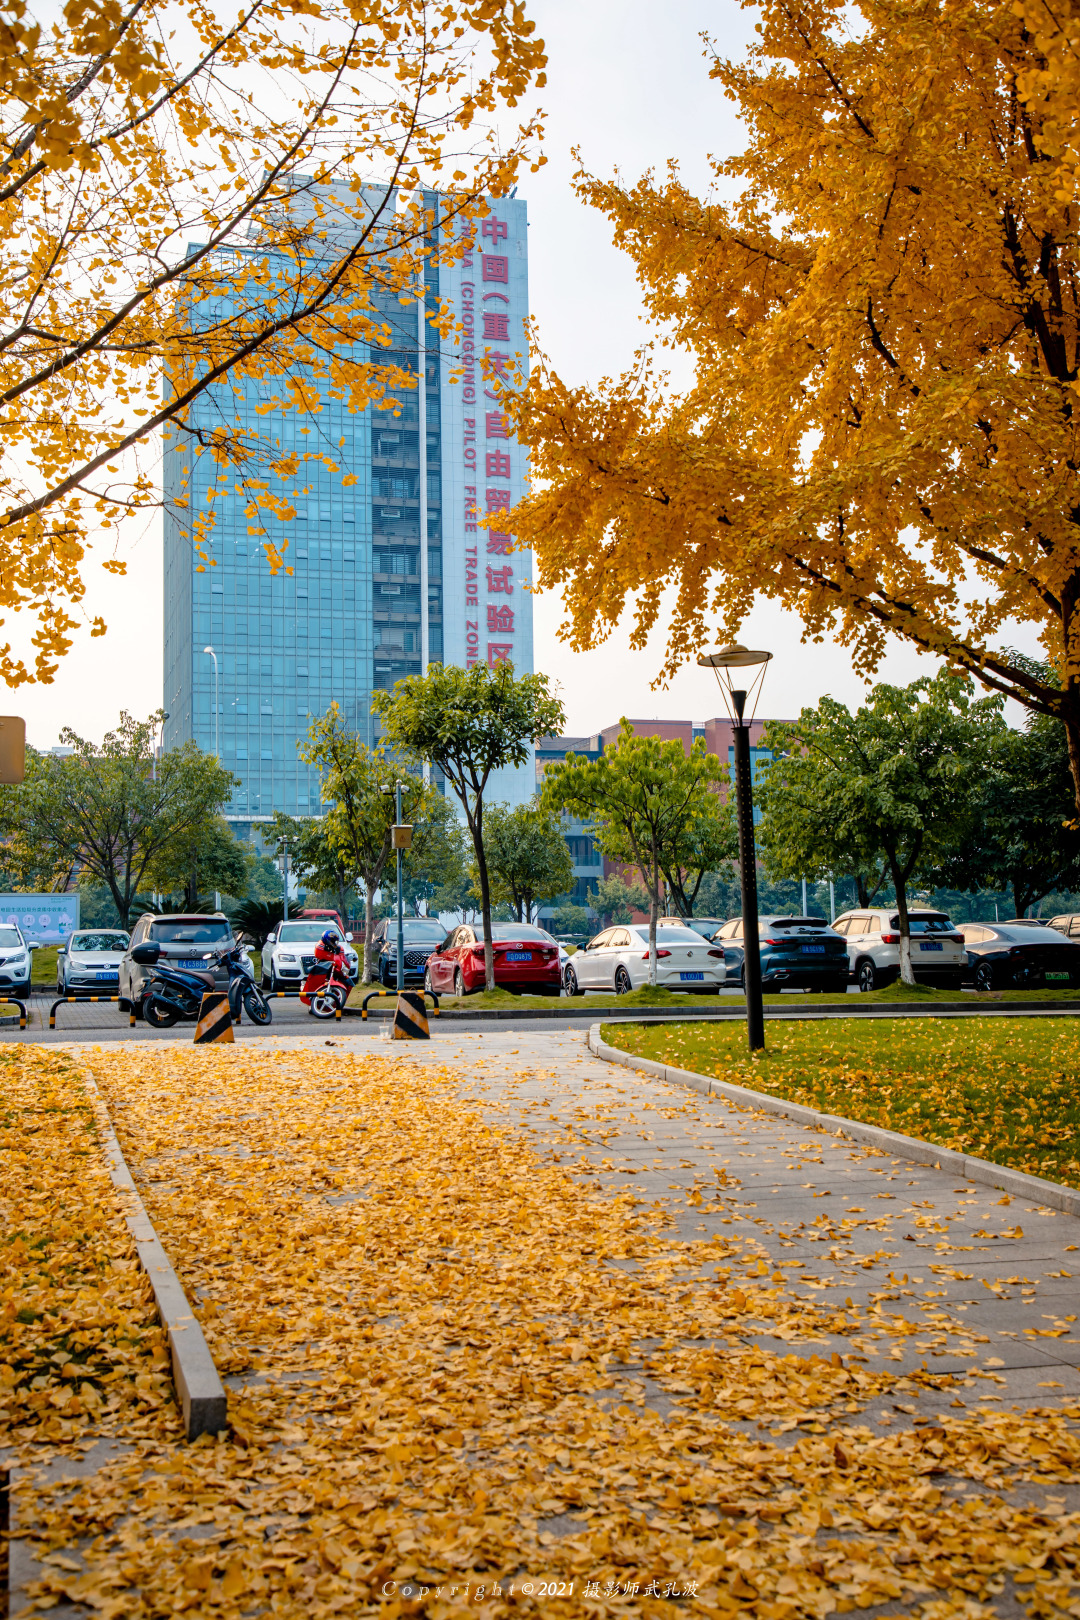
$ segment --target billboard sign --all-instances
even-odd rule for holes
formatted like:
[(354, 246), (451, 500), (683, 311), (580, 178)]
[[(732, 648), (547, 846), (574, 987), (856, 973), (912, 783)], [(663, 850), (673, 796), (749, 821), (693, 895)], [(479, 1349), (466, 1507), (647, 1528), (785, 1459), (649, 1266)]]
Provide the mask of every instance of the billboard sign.
[(80, 928), (80, 894), (60, 894), (9, 893), (0, 895), (0, 923), (17, 924), (27, 940), (33, 939), (44, 945), (62, 944), (71, 933)]

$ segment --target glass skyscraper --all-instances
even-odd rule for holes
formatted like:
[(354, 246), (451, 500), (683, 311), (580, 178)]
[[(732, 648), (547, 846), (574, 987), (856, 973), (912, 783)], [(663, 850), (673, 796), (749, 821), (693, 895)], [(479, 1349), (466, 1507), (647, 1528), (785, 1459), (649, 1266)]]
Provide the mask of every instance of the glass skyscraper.
[[(477, 517), (510, 507), (522, 495), (526, 452), (512, 438), (478, 360), (485, 350), (497, 372), (524, 355), (528, 307), (526, 206), (517, 199), (495, 199), (455, 264), (427, 263), (427, 311), (446, 301), (460, 327), (444, 344), (416, 304), (402, 305), (391, 292), (378, 305), (394, 336), (392, 349), (371, 348), (370, 358), (424, 375), (422, 386), (396, 394), (401, 414), (378, 409), (352, 414), (310, 375), (323, 400), (319, 413), (264, 409), (274, 391), (251, 380), (208, 390), (191, 412), (191, 434), (165, 456), (165, 745), (193, 739), (241, 779), (227, 814), (241, 836), (280, 809), (296, 816), (321, 813), (318, 772), (297, 757), (311, 718), (337, 702), (346, 721), (370, 744), (377, 741), (370, 694), (436, 662), (462, 664), (511, 658), (519, 674), (533, 668), (530, 555), (511, 552), (507, 534), (477, 527)], [(326, 453), (338, 470), (310, 459), (297, 482), (312, 486), (291, 523), (249, 520), (242, 495), (216, 499), (206, 567), (189, 536), (215, 478), (198, 476), (194, 437), (236, 419), (288, 451)], [(488, 800), (524, 801), (534, 787), (532, 762), (492, 779)], [(294, 572), (272, 574), (263, 545), (290, 541), (284, 559)]]

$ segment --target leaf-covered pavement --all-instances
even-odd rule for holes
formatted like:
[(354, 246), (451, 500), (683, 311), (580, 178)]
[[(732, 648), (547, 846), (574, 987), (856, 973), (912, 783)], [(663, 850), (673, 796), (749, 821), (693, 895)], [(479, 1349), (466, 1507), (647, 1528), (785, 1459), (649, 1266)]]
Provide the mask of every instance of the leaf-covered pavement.
[[(1070, 1251), (1080, 1226), (922, 1169), (608, 1068), (583, 1055), (580, 1035), (461, 1037), (395, 1053), (372, 1038), (209, 1049), (133, 1045), (87, 1056), (153, 1220), (198, 1309), (231, 1392), (232, 1436), (185, 1445), (167, 1407), (133, 1415), (130, 1446), (74, 1485), (24, 1485), (21, 1514), (32, 1504), (45, 1560), (39, 1597), (106, 1615), (343, 1615), (423, 1613), (819, 1616), (882, 1605), (939, 1617), (990, 1612), (1080, 1615), (1080, 1435)], [(53, 1162), (52, 1175), (82, 1182), (95, 1166)], [(99, 1430), (91, 1413), (70, 1420), (90, 1440)]]

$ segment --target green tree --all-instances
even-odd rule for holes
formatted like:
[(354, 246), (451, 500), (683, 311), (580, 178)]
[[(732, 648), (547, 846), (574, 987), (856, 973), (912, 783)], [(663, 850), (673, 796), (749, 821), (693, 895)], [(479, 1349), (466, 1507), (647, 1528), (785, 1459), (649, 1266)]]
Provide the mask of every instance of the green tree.
[(345, 920), (354, 910), (361, 876), (352, 866), (348, 852), (334, 835), (329, 816), (296, 818), (277, 811), (266, 834), (267, 841), (281, 859), (287, 847), (290, 870), (297, 878), (306, 881), (311, 888), (332, 897), (335, 906)]
[(624, 718), (619, 738), (596, 761), (569, 753), (564, 761), (546, 767), (541, 799), (553, 809), (566, 810), (596, 824), (596, 841), (604, 856), (639, 870), (649, 897), (649, 982), (656, 983), (656, 930), (664, 865), (675, 869), (679, 853), (686, 853), (689, 831), (700, 818), (699, 799), (722, 780), (722, 768), (699, 737), (687, 756), (681, 743), (635, 734)]
[(664, 851), (661, 864), (670, 897), (679, 915), (688, 918), (693, 916), (696, 899), (706, 874), (720, 870), (731, 871), (731, 863), (738, 855), (738, 839), (732, 804), (711, 791), (701, 791), (692, 802), (692, 814)]
[(467, 671), (455, 666), (433, 665), (427, 675), (413, 676), (397, 683), (393, 692), (375, 692), (372, 710), (380, 716), (387, 743), (393, 748), (429, 761), (440, 769), (462, 805), (472, 842), (478, 875), (485, 946), (486, 988), (495, 989), (490, 933), (492, 896), (484, 839), (485, 792), (492, 772), (502, 767), (527, 763), (531, 747), (540, 737), (557, 733), (566, 720), (562, 704), (550, 693), (548, 676), (532, 674), (516, 678), (512, 663), (501, 662), (492, 670), (479, 662)]
[(910, 985), (915, 982), (911, 963), (908, 890), (913, 881), (935, 881), (944, 864), (969, 843), (978, 824), (985, 762), (1004, 728), (997, 696), (974, 700), (968, 678), (944, 670), (932, 679), (925, 677), (904, 688), (879, 683), (855, 713), (828, 696), (789, 725), (772, 724), (761, 741), (779, 755), (764, 772), (757, 796), (763, 813), (760, 834), (768, 871), (776, 878), (820, 875), (823, 866), (846, 855), (849, 870), (869, 875), (884, 869), (893, 886), (899, 918), (901, 978)]
[(630, 924), (634, 911), (647, 911), (649, 903), (648, 892), (639, 884), (628, 885), (619, 874), (612, 874), (599, 880), (592, 897), (592, 905), (605, 925)]
[(58, 873), (74, 868), (108, 888), (122, 926), (127, 929), (137, 894), (155, 863), (189, 839), (212, 836), (214, 824), (238, 780), (212, 756), (202, 754), (192, 741), (164, 753), (155, 761), (154, 746), (162, 715), (160, 711), (139, 722), (123, 711), (118, 729), (106, 735), (99, 748), (65, 727), (60, 741), (74, 751), (67, 757), (30, 755), (25, 783), (0, 789), (0, 834), (7, 839), (6, 863), (11, 872), (36, 875), (46, 868)]
[(391, 854), (391, 831), (395, 818), (395, 783), (402, 782), (402, 813), (408, 822), (423, 805), (430, 790), (421, 780), (379, 749), (371, 750), (345, 724), (335, 702), (324, 716), (311, 720), (307, 743), (299, 750), (302, 759), (320, 768), (323, 801), (331, 806), (325, 818), (326, 834), (349, 872), (354, 872), (363, 888), (365, 903), (365, 927), (363, 983), (370, 983), (375, 893), (379, 888)]
[(513, 807), (497, 804), (488, 807), (485, 840), (493, 899), (506, 901), (512, 906), (516, 921), (531, 922), (534, 906), (568, 892), (574, 884), (573, 862), (562, 833), (559, 818), (535, 799), (531, 803)]
[(426, 795), (423, 806), (414, 816), (412, 843), (403, 860), (403, 895), (416, 916), (421, 915), (421, 906), (443, 910), (459, 910), (459, 904), (442, 905), (440, 897), (446, 894), (457, 894), (468, 888), (467, 855), (467, 833), (451, 803), (436, 789)]
[(219, 892), (243, 897), (247, 890), (252, 861), (250, 850), (236, 838), (226, 820), (218, 814), (188, 827), (163, 847), (146, 867), (144, 881), (153, 890), (167, 894), (180, 894), (185, 909), (195, 911), (200, 907), (200, 894)]
[(555, 908), (552, 921), (556, 932), (566, 935), (580, 936), (589, 933), (590, 921), (588, 908), (571, 903), (565, 903)]
[[(853, 879), (857, 906), (868, 907), (890, 878), (885, 853), (871, 835), (868, 842), (865, 820), (850, 814), (843, 769), (832, 769), (824, 751), (805, 749), (795, 726), (771, 721), (763, 730), (760, 747), (773, 751), (773, 762), (761, 762), (754, 792), (755, 804), (762, 814), (755, 838), (766, 876), (776, 884), (793, 881), (822, 882), (843, 874)], [(817, 711), (805, 710), (797, 727), (803, 726), (807, 713), (831, 714), (831, 699), (825, 698)], [(822, 749), (830, 746), (823, 735)]]
[(1032, 714), (1022, 730), (1004, 729), (995, 737), (980, 780), (980, 814), (970, 841), (933, 875), (939, 885), (968, 891), (979, 888), (1011, 889), (1016, 916), (1020, 917), (1047, 895), (1080, 887), (1080, 832), (1077, 828), (1066, 735), (1061, 722), (1054, 716)]

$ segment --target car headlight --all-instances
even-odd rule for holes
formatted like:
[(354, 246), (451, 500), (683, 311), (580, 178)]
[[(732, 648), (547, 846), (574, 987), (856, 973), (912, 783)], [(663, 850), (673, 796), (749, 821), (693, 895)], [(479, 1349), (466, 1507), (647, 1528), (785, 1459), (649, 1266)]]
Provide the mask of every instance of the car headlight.
[(293, 954), (282, 952), (279, 955), (279, 960), (284, 963), (296, 963), (297, 957)]

